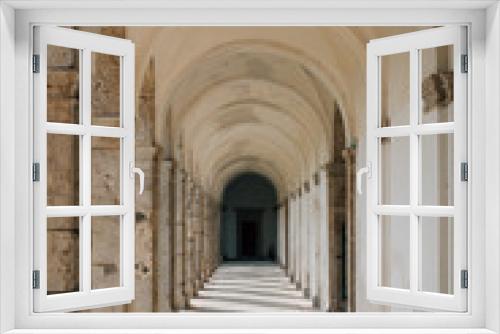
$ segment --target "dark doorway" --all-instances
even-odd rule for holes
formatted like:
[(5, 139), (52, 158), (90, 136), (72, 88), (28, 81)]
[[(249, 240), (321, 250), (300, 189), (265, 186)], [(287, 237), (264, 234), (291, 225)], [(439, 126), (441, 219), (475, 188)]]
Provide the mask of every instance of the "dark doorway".
[(262, 216), (262, 210), (242, 209), (238, 209), (237, 212), (238, 248), (238, 258), (242, 260), (258, 260), (258, 248), (260, 245), (259, 240), (260, 228)]
[(255, 173), (245, 173), (234, 178), (226, 186), (224, 191), (221, 212), (221, 252), (224, 261), (275, 261), (277, 242), (277, 214), (276, 210), (277, 196), (275, 187), (266, 177)]

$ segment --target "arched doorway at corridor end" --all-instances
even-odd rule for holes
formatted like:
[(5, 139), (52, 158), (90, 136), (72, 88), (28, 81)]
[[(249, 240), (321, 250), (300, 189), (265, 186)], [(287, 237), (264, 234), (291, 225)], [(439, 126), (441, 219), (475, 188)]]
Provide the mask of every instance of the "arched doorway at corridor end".
[(222, 261), (231, 261), (276, 261), (277, 247), (277, 191), (273, 184), (265, 177), (259, 174), (248, 172), (237, 176), (230, 181), (224, 189), (221, 208), (221, 225), (220, 236)]

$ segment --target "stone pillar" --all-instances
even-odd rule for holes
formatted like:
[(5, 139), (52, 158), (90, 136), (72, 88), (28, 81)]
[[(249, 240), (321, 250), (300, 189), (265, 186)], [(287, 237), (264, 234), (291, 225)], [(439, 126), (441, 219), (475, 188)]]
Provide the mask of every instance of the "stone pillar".
[(207, 248), (207, 268), (206, 279), (208, 280), (218, 265), (218, 257), (219, 237), (217, 229), (218, 225), (217, 219), (219, 219), (217, 214), (219, 209), (212, 199), (209, 197), (207, 197), (207, 230), (208, 232), (206, 250)]
[(283, 224), (283, 268), (288, 271), (289, 259), (289, 223), (288, 218), (289, 214), (288, 205), (287, 206), (288, 201), (289, 200), (285, 199), (282, 204)]
[(156, 232), (153, 237), (155, 246), (156, 260), (154, 265), (155, 283), (156, 293), (152, 294), (155, 298), (154, 308), (156, 312), (168, 312), (172, 311), (173, 302), (174, 272), (173, 264), (175, 251), (173, 239), (174, 235), (174, 220), (172, 202), (173, 204), (172, 169), (172, 161), (159, 161), (158, 166), (158, 211), (156, 219)]
[(310, 295), (309, 274), (309, 228), (310, 225), (309, 212), (310, 184), (306, 181), (303, 186), (302, 196), (301, 201), (301, 229), (300, 233), (301, 241), (301, 248), (302, 252), (301, 261), (301, 278), (302, 288), (304, 292), (304, 296), (309, 299)]
[(295, 212), (294, 205), (296, 198), (296, 194), (291, 194), (288, 199), (288, 218), (289, 224), (288, 247), (288, 253), (289, 257), (287, 273), (293, 282), (295, 282), (295, 255), (296, 251), (295, 246), (295, 218), (294, 216)]
[(195, 253), (194, 257), (194, 294), (197, 295), (198, 291), (202, 288), (201, 271), (202, 247), (202, 191), (200, 187), (196, 185), (194, 188), (194, 215), (193, 219), (194, 231), (194, 249)]
[(287, 262), (288, 242), (287, 233), (288, 235), (287, 226), (287, 201), (286, 199), (281, 203), (279, 204), (278, 211), (279, 232), (278, 235), (279, 239), (278, 242), (279, 248), (278, 246), (279, 252), (279, 263), (282, 269), (287, 269)]
[(194, 244), (193, 227), (193, 183), (192, 178), (188, 175), (185, 185), (185, 231), (184, 235), (185, 239), (185, 245), (184, 251), (185, 255), (184, 259), (185, 267), (185, 282), (186, 306), (188, 306), (189, 301), (194, 295), (194, 289), (193, 280), (194, 276), (193, 269)]
[[(136, 297), (132, 303), (126, 306), (126, 312), (133, 312), (137, 310), (148, 312), (154, 311), (155, 306), (155, 294), (156, 290), (155, 275), (156, 268), (153, 263), (157, 260), (155, 250), (155, 231), (157, 219), (156, 218), (157, 213), (154, 207), (154, 200), (156, 196), (156, 187), (158, 167), (155, 162), (157, 153), (156, 148), (146, 147), (137, 147), (135, 156), (137, 167), (141, 168), (147, 177), (145, 177), (144, 193), (140, 195), (136, 192), (135, 212), (136, 216), (135, 231), (135, 262), (136, 266), (135, 275), (136, 280), (135, 287)], [(106, 229), (99, 231), (103, 235), (113, 236)], [(95, 163), (103, 162), (96, 158)], [(118, 307), (109, 308), (118, 311)], [(101, 186), (106, 187), (102, 183)]]
[(301, 214), (302, 190), (300, 187), (298, 190), (296, 199), (294, 207), (295, 231), (295, 242), (296, 246), (295, 247), (296, 251), (295, 256), (295, 271), (296, 283), (297, 289), (302, 289), (301, 280), (302, 278), (301, 273), (302, 265), (302, 256), (303, 258), (302, 249), (302, 245), (301, 241), (302, 241), (301, 235), (302, 227)]
[(214, 239), (216, 235), (215, 234), (215, 230), (216, 226), (215, 223), (213, 202), (211, 198), (207, 198), (207, 214), (208, 234), (207, 241), (208, 239), (207, 248), (208, 259), (207, 262), (207, 280), (211, 276), (216, 265), (216, 242), (218, 242), (218, 239)]
[(212, 241), (214, 253), (213, 258), (212, 274), (221, 262), (220, 241), (220, 219), (221, 221), (220, 212), (220, 202), (214, 202), (211, 207), (212, 207), (212, 221), (214, 228), (213, 227), (214, 232), (212, 236)]
[(283, 218), (283, 207), (281, 203), (278, 203), (277, 208), (277, 261), (281, 268), (283, 268), (283, 246), (284, 242), (283, 233), (283, 227), (284, 223)]
[(209, 201), (208, 194), (204, 194), (202, 203), (203, 209), (203, 239), (202, 262), (202, 278), (203, 282), (207, 282), (209, 278), (210, 272), (210, 236), (211, 234), (209, 220)]
[(355, 209), (355, 200), (356, 196), (354, 187), (355, 183), (356, 151), (350, 147), (342, 151), (342, 155), (345, 162), (346, 174), (346, 202), (345, 207), (346, 211), (347, 251), (347, 312), (356, 312), (356, 234)]
[(184, 250), (185, 238), (185, 208), (184, 204), (185, 186), (185, 177), (184, 172), (178, 168), (175, 171), (175, 219), (174, 242), (175, 255), (174, 258), (174, 285), (173, 289), (174, 295), (174, 309), (179, 310), (184, 309), (186, 305), (185, 282)]
[(331, 201), (330, 180), (330, 174), (331, 164), (327, 164), (322, 167), (319, 173), (320, 177), (320, 194), (321, 198), (320, 203), (321, 210), (320, 223), (320, 255), (319, 253), (321, 271), (320, 276), (321, 280), (320, 285), (320, 309), (323, 311), (331, 311), (332, 307), (331, 303), (332, 299), (332, 287), (336, 286), (335, 277), (332, 272), (333, 267), (332, 264), (334, 260), (330, 254), (333, 254), (333, 241), (331, 237), (331, 232), (333, 225), (333, 207), (330, 202)]
[(309, 262), (310, 284), (310, 294), (314, 307), (319, 307), (319, 282), (320, 276), (319, 267), (319, 235), (320, 237), (319, 228), (319, 209), (320, 211), (318, 194), (319, 186), (319, 175), (316, 173), (313, 177), (310, 187), (309, 208), (309, 218), (310, 216), (309, 225)]

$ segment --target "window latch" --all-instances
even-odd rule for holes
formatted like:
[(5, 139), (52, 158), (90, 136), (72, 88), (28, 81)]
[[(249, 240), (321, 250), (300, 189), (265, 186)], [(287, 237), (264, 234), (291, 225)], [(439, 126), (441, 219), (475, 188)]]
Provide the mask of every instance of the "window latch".
[(371, 176), (371, 162), (369, 162), (368, 161), (367, 166), (364, 167), (359, 169), (356, 174), (356, 186), (358, 194), (363, 194), (362, 183), (362, 178), (365, 173), (369, 179)]
[(35, 289), (40, 289), (40, 271), (38, 270), (33, 270), (32, 277), (32, 288)]
[(40, 55), (34, 54), (33, 57), (32, 61), (32, 65), (33, 73), (40, 73)]
[(467, 54), (463, 54), (462, 56), (461, 54), (461, 72), (464, 73), (468, 73), (468, 56)]
[(139, 194), (143, 194), (144, 188), (144, 178), (145, 176), (143, 171), (142, 170), (142, 169), (135, 167), (134, 162), (130, 162), (130, 178), (134, 178), (136, 173), (139, 177), (139, 185), (140, 187)]
[(468, 181), (468, 173), (469, 175), (468, 168), (468, 163), (466, 162), (462, 162), (461, 165), (461, 181)]
[(32, 170), (32, 179), (35, 183), (36, 182), (40, 181), (40, 164), (38, 163), (33, 163)]
[(468, 283), (469, 279), (468, 278), (468, 270), (461, 270), (461, 288), (463, 289), (467, 289), (468, 287)]

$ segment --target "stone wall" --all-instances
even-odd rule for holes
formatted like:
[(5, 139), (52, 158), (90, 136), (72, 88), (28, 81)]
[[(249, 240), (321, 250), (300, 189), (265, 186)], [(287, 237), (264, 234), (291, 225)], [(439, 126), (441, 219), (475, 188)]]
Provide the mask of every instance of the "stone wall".
[[(48, 218), (47, 223), (47, 265), (48, 269), (47, 286), (47, 294), (75, 291), (79, 290), (79, 218), (70, 218)], [(79, 102), (79, 63), (78, 52), (64, 48), (49, 46), (47, 51), (48, 55), (47, 90), (47, 120), (57, 122), (74, 123), (78, 122)], [(47, 137), (47, 205), (78, 205), (79, 201), (79, 141), (77, 136), (54, 135), (50, 134)]]

